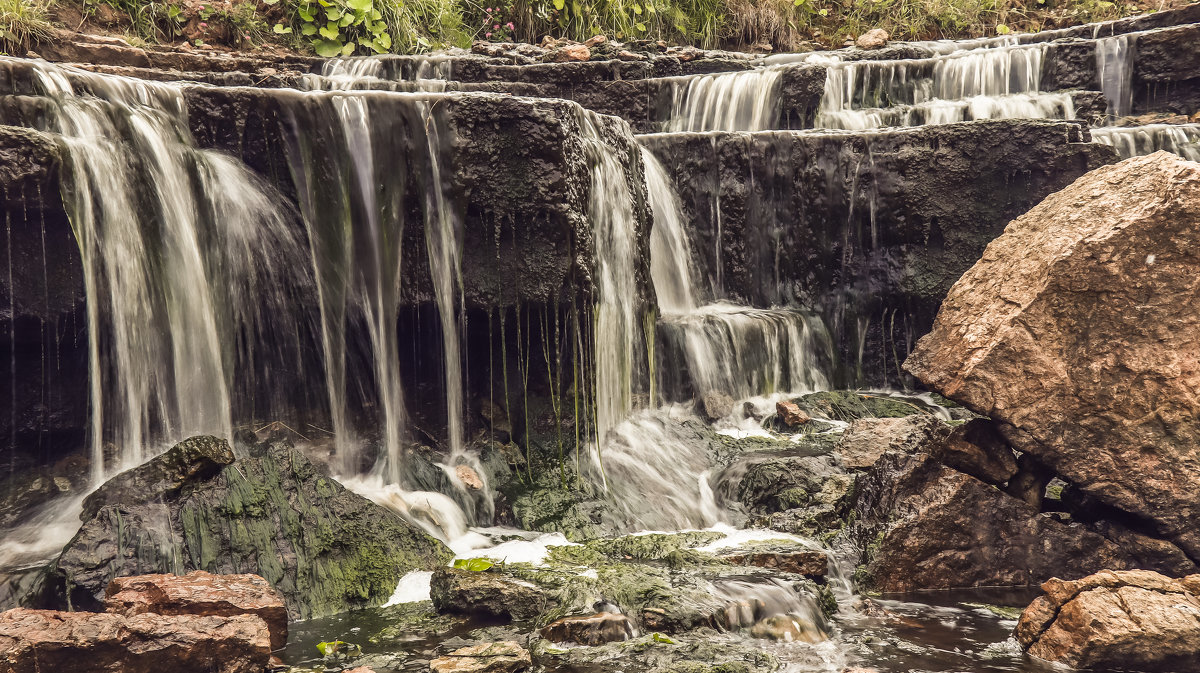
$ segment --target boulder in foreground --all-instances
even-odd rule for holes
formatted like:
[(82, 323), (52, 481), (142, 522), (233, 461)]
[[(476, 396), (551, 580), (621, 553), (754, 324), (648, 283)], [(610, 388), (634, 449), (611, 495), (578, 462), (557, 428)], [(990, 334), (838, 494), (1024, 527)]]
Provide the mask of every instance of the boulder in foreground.
[(1077, 668), (1115, 668), (1145, 671), (1192, 671), (1200, 656), (1200, 575), (1192, 575), (1178, 581), (1151, 571), (1103, 571), (1076, 581), (1050, 580), (1042, 585), (1043, 593), (1022, 614), (1016, 632), (1017, 639), (1031, 655)]
[(270, 656), (270, 636), (266, 623), (255, 615), (241, 615), (229, 617), (210, 616), (141, 614), (130, 617), (106, 613), (61, 612), (23, 609), (15, 609), (0, 614), (0, 670), (4, 673), (45, 673), (50, 672), (99, 673), (261, 673), (266, 669)]
[(228, 617), (249, 613), (260, 618), (268, 625), (272, 651), (286, 646), (288, 631), (288, 613), (283, 597), (258, 575), (215, 575), (202, 571), (196, 571), (185, 575), (158, 574), (118, 578), (111, 582), (106, 591), (105, 606), (109, 613), (130, 616), (141, 614), (211, 616)]
[(1030, 454), (1094, 498), (1144, 521), (1144, 532), (1178, 546), (1194, 562), (1200, 559), (1200, 386), (1200, 164), (1162, 152), (1094, 170), (1016, 219), (988, 246), (981, 260), (957, 281), (943, 303), (932, 331), (920, 341), (904, 367), (930, 388), (998, 422), (998, 429), (1016, 450)]

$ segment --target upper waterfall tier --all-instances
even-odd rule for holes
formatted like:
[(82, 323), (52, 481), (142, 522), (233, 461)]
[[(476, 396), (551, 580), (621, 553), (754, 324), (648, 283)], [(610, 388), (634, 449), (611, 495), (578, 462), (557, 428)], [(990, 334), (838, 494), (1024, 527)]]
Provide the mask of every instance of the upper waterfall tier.
[[(650, 223), (639, 148), (625, 123), (590, 113), (571, 102), (481, 94), (313, 93), (274, 89), (166, 85), (5, 59), (0, 100), (3, 122), (40, 128), (52, 136), (4, 127), (5, 151), (23, 157), (2, 187), (23, 198), (6, 198), (8, 277), (31, 281), (4, 285), (0, 304), (13, 309), (11, 341), (21, 363), (68, 362), (24, 381), (12, 404), (21, 414), (4, 415), (5, 434), (28, 446), (80, 445), (91, 402), (95, 469), (105, 466), (104, 445), (115, 444), (117, 461), (135, 462), (182, 432), (224, 432), (247, 423), (281, 421), (305, 435), (334, 436), (342, 470), (355, 472), (385, 456), (394, 483), (411, 413), (457, 451), (471, 426), (465, 406), (477, 396), (522, 399), (522, 389), (567, 377), (587, 414), (585, 438), (617, 423), (646, 385), (643, 313), (653, 303), (648, 254)], [(48, 397), (64, 397), (51, 420), (36, 412)], [(74, 368), (79, 359), (90, 362), (90, 373)]]
[(791, 304), (816, 310), (830, 330), (838, 365), (829, 378), (835, 386), (900, 383), (899, 364), (930, 324), (945, 292), (1011, 219), (1092, 168), (1117, 160), (1114, 150), (1091, 142), (1078, 122), (993, 121), (871, 132), (664, 133), (638, 137), (675, 179), (696, 265), (695, 304), (724, 300), (764, 308)]

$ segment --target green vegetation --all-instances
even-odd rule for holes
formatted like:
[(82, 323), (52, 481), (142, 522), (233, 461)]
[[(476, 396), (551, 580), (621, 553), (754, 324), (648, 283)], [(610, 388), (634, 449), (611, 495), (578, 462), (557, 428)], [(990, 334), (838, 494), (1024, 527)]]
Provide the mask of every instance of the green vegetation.
[(51, 25), (48, 19), (49, 0), (0, 0), (0, 51), (7, 53), (26, 47), (31, 43), (50, 34)]
[(476, 40), (540, 42), (545, 36), (583, 41), (597, 34), (621, 41), (658, 41), (709, 48), (772, 49), (776, 51), (804, 49), (809, 41), (834, 46), (876, 27), (887, 29), (894, 39), (960, 38), (1033, 30), (1108, 19), (1154, 9), (1125, 0), (285, 0), (221, 0), (203, 5), (191, 0), (4, 0), (2, 0), (0, 0), (0, 42), (10, 51), (48, 34), (50, 17), (71, 17), (70, 27), (124, 30), (134, 41), (167, 42), (184, 39), (198, 46), (210, 44), (246, 49), (272, 43), (325, 56), (383, 53), (414, 53), (455, 46), (464, 48)]

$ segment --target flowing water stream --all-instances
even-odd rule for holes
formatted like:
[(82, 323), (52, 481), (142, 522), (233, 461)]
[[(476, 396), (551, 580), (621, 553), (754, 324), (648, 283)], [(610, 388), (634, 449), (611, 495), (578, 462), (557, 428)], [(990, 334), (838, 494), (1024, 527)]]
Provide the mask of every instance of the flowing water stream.
[[(235, 157), (198, 147), (188, 128), (184, 85), (159, 84), (38, 63), (35, 96), (48, 110), (38, 124), (65, 148), (64, 195), (83, 262), (88, 311), (91, 481), (94, 486), (194, 433), (231, 437), (235, 428), (302, 416), (316, 396), (325, 412), (293, 429), (316, 446), (331, 446), (332, 466), (350, 488), (399, 512), (448, 544), (461, 557), (543, 565), (551, 548), (571, 545), (564, 536), (490, 527), (494, 493), (467, 437), (466, 307), (463, 291), (464, 214), (450, 191), (454, 129), (439, 105), (451, 74), (451, 61), (431, 57), (403, 77), (392, 77), (384, 59), (338, 59), (304, 80), (305, 90), (278, 94), (287, 132), (284, 161), (296, 193), (296, 206)], [(594, 405), (581, 474), (604, 500), (603, 523), (616, 532), (705, 531), (725, 534), (730, 549), (758, 534), (800, 548), (823, 548), (813, 541), (763, 530), (746, 535), (746, 513), (730, 506), (714, 482), (729, 462), (720, 455), (722, 439), (785, 438), (762, 424), (778, 399), (830, 388), (833, 345), (828, 325), (803, 305), (745, 306), (727, 297), (720, 277), (701, 278), (692, 232), (671, 175), (622, 125), (579, 108), (575, 119), (589, 171), (587, 214), (596, 264), (587, 343), (588, 402)], [(850, 570), (831, 561), (831, 579), (841, 610), (836, 624), (824, 624), (812, 599), (775, 580), (731, 579), (711, 583), (711, 598), (728, 607), (723, 639), (773, 617), (796, 618), (796, 642), (762, 646), (780, 657), (786, 670), (829, 670), (864, 662), (883, 671), (1040, 671), (1010, 641), (1011, 616), (970, 602), (1018, 605), (1028, 597), (941, 596), (918, 603), (883, 600), (865, 608), (849, 579)], [(929, 58), (865, 61), (813, 54), (791, 60), (828, 69), (815, 126), (844, 131), (1003, 118), (1075, 119), (1073, 94), (1040, 89), (1047, 44), (1000, 38), (962, 43), (923, 43)], [(414, 432), (399, 333), (405, 266), (418, 251), (426, 259), (440, 343), (426, 355), (440, 363), (447, 493), (428, 491), (411, 477), (405, 454)], [(765, 131), (780, 127), (782, 79), (793, 64), (777, 59), (752, 71), (676, 78), (666, 132)], [(79, 500), (57, 503), (0, 542), (0, 567), (27, 567), (47, 560), (74, 530)], [(1094, 128), (1092, 137), (1128, 157), (1164, 149), (1200, 161), (1200, 124)], [(1136, 34), (1095, 39), (1098, 74), (1113, 122), (1129, 114)], [(303, 662), (318, 637), (372, 627), (383, 614), (369, 611), (298, 626), (288, 658)], [(639, 208), (652, 212), (649, 267), (657, 311), (647, 305), (638, 285)], [(395, 671), (428, 667), (428, 654), (455, 633), (411, 640)], [(392, 603), (406, 604), (429, 598), (428, 573), (402, 579)], [(483, 481), (484, 504), (470, 498), (456, 467), (468, 464)], [(696, 401), (720, 410), (701, 420)], [(613, 133), (635, 150), (625, 157)], [(460, 633), (494, 625), (467, 624)]]

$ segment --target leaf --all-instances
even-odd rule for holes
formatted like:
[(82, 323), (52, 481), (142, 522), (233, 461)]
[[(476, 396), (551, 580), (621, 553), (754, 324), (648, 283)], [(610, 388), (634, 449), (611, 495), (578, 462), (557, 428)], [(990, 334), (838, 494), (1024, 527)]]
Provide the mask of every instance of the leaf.
[(635, 28), (640, 32), (646, 32), (647, 28), (645, 24), (643, 23), (637, 23), (636, 25), (635, 23)]
[(374, 35), (378, 35), (386, 30), (386, 24), (380, 21), (378, 22), (372, 22), (367, 25), (369, 31)]
[(381, 12), (377, 9), (373, 8), (370, 12), (370, 18), (375, 21), (379, 21), (383, 18)]
[[(384, 32), (377, 36), (375, 42), (385, 50), (390, 50), (392, 46), (392, 39), (389, 33)], [(423, 38), (418, 38), (419, 43)]]
[(453, 568), (475, 572), (482, 572), (487, 570), (495, 564), (491, 561), (484, 558), (474, 558), (470, 559), (457, 559), (454, 561)]
[(373, 9), (373, 4), (372, 0), (346, 0), (346, 4), (351, 8), (357, 11), (367, 12)]
[(319, 31), (320, 35), (324, 38), (331, 41), (338, 41), (340, 47), (340, 33), (336, 24), (331, 23), (326, 26), (321, 28)]
[(637, 4), (633, 4), (632, 7), (633, 12), (637, 15), (641, 15), (643, 12), (641, 5)]
[(330, 21), (336, 21), (340, 20), (343, 16), (343, 11), (336, 7), (326, 9), (325, 14), (326, 18)]
[(311, 23), (306, 23), (301, 27), (301, 31), (302, 35), (307, 36), (311, 36), (317, 33), (318, 31), (317, 27)]
[(355, 49), (355, 44), (352, 42), (348, 42), (344, 45), (343, 45), (340, 52), (342, 56), (348, 56), (352, 55)]
[(319, 642), (316, 647), (322, 656), (327, 656), (332, 653), (338, 651), (339, 646), (346, 644), (342, 641), (330, 641), (326, 642)]
[(676, 641), (660, 633), (656, 632), (652, 634), (652, 638), (654, 642), (673, 645), (676, 644)]
[(313, 46), (316, 53), (323, 58), (331, 58), (337, 56), (340, 52), (343, 45), (339, 42), (317, 38), (313, 40)]
[(282, 24), (275, 24), (273, 28), (274, 33), (282, 35), (285, 34), (291, 34), (294, 30), (289, 26), (285, 26)]
[(1002, 35), (1006, 35), (1010, 33), (1011, 29), (1005, 24), (998, 24), (996, 27), (997, 34)]
[(329, 0), (317, 0), (320, 5), (326, 8), (328, 8), (334, 6), (334, 4), (333, 3), (328, 1)]
[(297, 12), (301, 19), (302, 19), (306, 22), (312, 22), (315, 18), (313, 14), (309, 10), (304, 7), (300, 7)]
[(554, 5), (555, 9), (560, 11), (565, 8), (565, 0), (554, 0)]
[(352, 14), (346, 13), (341, 19), (338, 23), (338, 27), (346, 27), (352, 24), (356, 23), (356, 17)]

